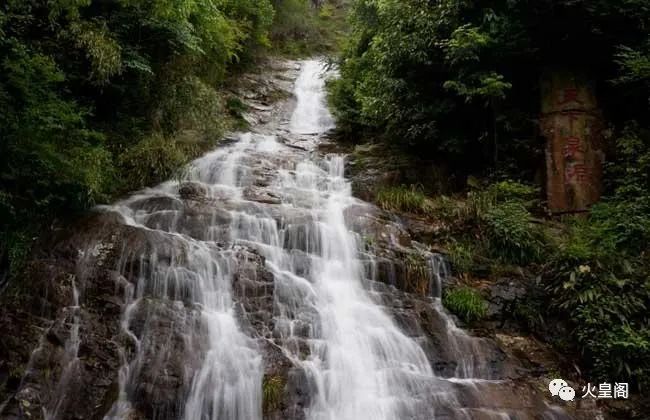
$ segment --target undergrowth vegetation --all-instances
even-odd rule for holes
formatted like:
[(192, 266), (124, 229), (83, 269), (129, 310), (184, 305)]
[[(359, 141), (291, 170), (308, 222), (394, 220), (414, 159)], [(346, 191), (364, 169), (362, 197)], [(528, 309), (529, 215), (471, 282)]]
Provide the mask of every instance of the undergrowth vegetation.
[(467, 323), (471, 323), (479, 321), (485, 317), (487, 313), (487, 304), (485, 300), (479, 292), (472, 288), (464, 286), (462, 286), (446, 291), (443, 296), (443, 303), (445, 307), (460, 318)]
[(414, 213), (425, 214), (429, 212), (430, 208), (428, 199), (421, 189), (415, 186), (389, 186), (381, 188), (376, 194), (376, 201), (383, 209), (388, 210), (401, 211)]
[[(457, 275), (466, 278), (482, 272), (487, 265), (488, 273), (497, 278), (507, 266), (523, 267), (540, 276), (542, 291), (528, 297), (518, 310), (529, 309), (527, 314), (518, 313), (533, 331), (547, 329), (547, 318), (539, 315), (550, 307), (556, 319), (561, 319), (568, 324), (572, 338), (559, 337), (557, 344), (566, 351), (573, 351), (580, 354), (591, 378), (604, 381), (613, 378), (644, 388), (650, 385), (650, 332), (648, 311), (650, 307), (650, 256), (647, 245), (650, 241), (650, 159), (650, 138), (640, 139), (636, 136), (624, 136), (619, 139), (616, 165), (610, 166), (611, 193), (586, 216), (566, 217), (563, 223), (545, 221), (540, 210), (539, 192), (531, 186), (513, 181), (505, 181), (471, 187), (465, 199), (440, 196), (432, 199), (410, 187), (391, 187), (377, 194), (377, 201), (383, 207), (391, 210), (425, 215), (431, 219), (444, 221), (448, 229), (442, 238), (451, 265)], [(467, 323), (482, 319), (483, 307), (481, 294), (465, 286), (445, 292), (443, 304)]]
[[(647, 118), (650, 100), (650, 9), (636, 0), (598, 1), (569, 0), (529, 2), (513, 1), (486, 4), (456, 0), (429, 2), (414, 0), (353, 0), (350, 23), (352, 28), (339, 62), (341, 78), (329, 85), (341, 138), (387, 144), (418, 161), (443, 168), (450, 182), (467, 179), (446, 197), (426, 197), (410, 186), (381, 189), (375, 198), (381, 207), (432, 218), (434, 240), (447, 249), (455, 272), (462, 277), (498, 277), (505, 272), (520, 272), (533, 279), (542, 291), (531, 295), (527, 307), (539, 312), (552, 308), (553, 321), (569, 325), (566, 350), (581, 355), (584, 372), (589, 379), (628, 382), (641, 388), (650, 385), (650, 192), (650, 126)], [(602, 140), (606, 159), (602, 200), (582, 215), (549, 218), (539, 188), (544, 177), (543, 101), (547, 106), (554, 99), (545, 97), (544, 79), (572, 73), (574, 85), (597, 86), (595, 94), (603, 119)], [(538, 326), (545, 321), (527, 309), (525, 317)], [(414, 182), (411, 168), (404, 168), (402, 176)], [(387, 154), (386, 160), (394, 160), (394, 154)], [(426, 183), (426, 193), (435, 189)]]
[[(565, 351), (580, 354), (590, 378), (604, 381), (613, 378), (647, 388), (650, 375), (650, 332), (648, 311), (650, 307), (650, 254), (646, 245), (650, 242), (650, 158), (650, 137), (639, 138), (639, 131), (617, 139), (618, 153), (608, 170), (610, 193), (585, 216), (566, 216), (562, 223), (545, 220), (539, 190), (529, 185), (510, 180), (485, 184), (474, 179), (470, 180), (469, 191), (465, 197), (429, 196), (416, 186), (383, 187), (376, 193), (376, 201), (383, 208), (443, 222), (445, 229), (439, 238), (456, 275), (466, 280), (485, 275), (496, 278), (516, 271), (515, 267), (521, 267), (539, 277), (540, 289), (518, 305), (513, 315), (523, 321), (533, 331), (545, 331), (552, 326), (546, 324), (551, 318), (567, 323), (571, 337), (557, 337), (557, 345)], [(480, 293), (467, 286), (460, 286), (445, 292), (442, 301), (448, 309), (468, 323), (480, 321), (484, 317), (485, 303)], [(542, 314), (549, 309), (555, 314), (550, 318)]]
[(540, 261), (543, 251), (544, 243), (541, 230), (535, 225), (531, 223), (531, 214), (521, 202), (510, 201), (495, 206), (487, 211), (484, 218), (485, 224), (485, 236), (488, 242), (488, 248), (493, 256), (508, 263), (519, 264), (527, 264)]
[(595, 205), (586, 219), (572, 220), (566, 235), (562, 236), (558, 247), (552, 255), (544, 277), (551, 307), (563, 313), (570, 322), (577, 341), (577, 346), (594, 375), (603, 380), (613, 377), (627, 379), (643, 390), (650, 386), (650, 255), (648, 247), (650, 239), (650, 134), (646, 131), (636, 129), (625, 133), (617, 139), (617, 153), (609, 166), (610, 194), (600, 203)]
[[(541, 310), (551, 307), (558, 318), (568, 322), (572, 339), (560, 338), (563, 349), (580, 353), (591, 378), (605, 381), (614, 378), (630, 382), (639, 387), (647, 387), (650, 374), (650, 335), (648, 311), (650, 307), (650, 257), (647, 246), (650, 241), (650, 202), (647, 164), (632, 163), (632, 155), (647, 156), (650, 142), (635, 142), (631, 148), (629, 138), (621, 138), (616, 172), (627, 174), (621, 177), (611, 174), (612, 193), (593, 208), (587, 217), (580, 216), (567, 218), (562, 225), (536, 220), (532, 214), (539, 205), (528, 187), (510, 182), (495, 184), (481, 192), (472, 192), (466, 203), (469, 216), (463, 223), (475, 223), (469, 232), (456, 234), (460, 240), (449, 241), (450, 259), (456, 271), (460, 273), (472, 271), (477, 261), (523, 266), (541, 275), (543, 293), (529, 297), (529, 304)], [(533, 315), (531, 327), (535, 330), (538, 317)], [(636, 181), (631, 183), (630, 173), (638, 174)]]
[(337, 50), (347, 29), (346, 21), (347, 7), (348, 0), (332, 0), (325, 2), (298, 0), (273, 0), (276, 7), (275, 23), (270, 35), (275, 51), (285, 55), (302, 57), (331, 52)]
[(274, 412), (279, 408), (282, 401), (282, 395), (284, 391), (285, 381), (282, 377), (278, 376), (269, 375), (264, 377), (262, 386), (263, 400), (263, 413), (268, 414)]
[(404, 261), (405, 272), (404, 275), (405, 280), (404, 289), (409, 292), (418, 294), (424, 296), (429, 296), (431, 293), (431, 277), (429, 265), (423, 255), (415, 254), (408, 254)]
[(434, 198), (423, 197), (428, 204), (428, 214), (432, 217), (443, 220), (449, 228), (444, 240), (450, 259), (457, 273), (462, 274), (471, 271), (476, 260), (490, 261), (494, 263), (527, 265), (541, 262), (548, 246), (547, 234), (532, 214), (539, 205), (538, 190), (530, 185), (508, 180), (485, 185), (474, 180), (465, 199), (442, 196)]

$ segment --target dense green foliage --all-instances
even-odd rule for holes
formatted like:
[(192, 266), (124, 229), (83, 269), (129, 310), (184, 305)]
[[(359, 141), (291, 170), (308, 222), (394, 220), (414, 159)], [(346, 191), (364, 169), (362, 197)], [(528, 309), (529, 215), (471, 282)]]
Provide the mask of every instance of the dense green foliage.
[(401, 185), (403, 186), (396, 186), (384, 187), (377, 192), (376, 199), (377, 203), (385, 210), (393, 210), (417, 213), (426, 213), (429, 209), (427, 199), (424, 193), (413, 186), (409, 187)]
[(483, 265), (489, 265), (492, 275), (499, 276), (501, 271), (512, 265), (524, 266), (540, 274), (543, 292), (529, 296), (527, 305), (537, 312), (525, 314), (530, 328), (546, 331), (545, 323), (547, 308), (552, 308), (552, 321), (564, 320), (572, 333), (570, 337), (556, 337), (563, 351), (575, 351), (582, 355), (591, 379), (604, 381), (613, 378), (647, 388), (650, 375), (650, 257), (647, 245), (650, 241), (650, 159), (650, 137), (639, 137), (639, 131), (628, 131), (618, 141), (618, 158), (609, 165), (612, 194), (593, 207), (589, 215), (568, 218), (565, 224), (547, 223), (532, 217), (538, 202), (531, 199), (531, 188), (511, 181), (498, 183), (470, 192), (467, 200), (451, 203), (444, 217), (455, 226), (446, 245), (454, 271), (461, 276), (474, 272)]
[(586, 361), (598, 378), (619, 377), (628, 379), (643, 387), (650, 386), (650, 265), (650, 236), (650, 133), (629, 126), (617, 141), (618, 158), (609, 165), (612, 194), (593, 208), (587, 220), (574, 220), (551, 261), (551, 266), (547, 271), (545, 283), (553, 306), (570, 317), (579, 349), (583, 352)]
[[(229, 124), (229, 117), (242, 115), (235, 99), (223, 92), (222, 85), (238, 70), (252, 61), (271, 45), (270, 35), (319, 14), (310, 0), (158, 0), (154, 1), (114, 0), (106, 1), (82, 0), (22, 1), (10, 0), (0, 6), (0, 226), (0, 272), (15, 267), (41, 226), (63, 216), (69, 216), (124, 192), (151, 184), (173, 175), (181, 165), (214, 145)], [(276, 40), (280, 50), (283, 42), (299, 42), (305, 34), (293, 33)]]
[(465, 322), (471, 323), (480, 320), (486, 316), (487, 310), (487, 304), (478, 291), (468, 287), (458, 287), (444, 293), (443, 304), (453, 313), (461, 318)]
[(460, 0), (445, 0), (434, 3), (420, 0), (356, 0), (353, 5), (351, 20), (353, 31), (341, 62), (341, 79), (331, 87), (341, 129), (354, 133), (359, 129), (385, 134), (388, 139), (453, 164), (457, 171), (479, 172), (497, 161), (501, 169), (509, 169), (531, 176), (540, 165), (540, 149), (535, 122), (540, 108), (540, 81), (545, 72), (566, 68), (585, 72), (596, 84), (609, 119), (616, 123), (645, 116), (648, 103), (648, 28), (650, 24), (650, 9), (646, 1), (632, 0), (605, 1), (567, 0), (481, 2)]
[[(594, 380), (625, 380), (646, 387), (650, 376), (650, 274), (650, 119), (650, 3), (644, 0), (589, 1), (585, 0), (502, 1), (488, 2), (458, 0), (355, 0), (351, 16), (352, 31), (340, 62), (341, 79), (331, 85), (331, 97), (342, 134), (357, 141), (372, 138), (400, 145), (405, 151), (443, 163), (462, 179), (472, 174), (492, 180), (490, 186), (469, 176), (469, 195), (464, 199), (432, 198), (430, 209), (450, 227), (445, 240), (455, 269), (462, 274), (487, 266), (520, 265), (540, 274), (545, 294), (535, 297), (539, 308), (551, 307), (571, 328), (570, 344), (583, 355), (583, 363)], [(566, 69), (592, 82), (607, 125), (607, 161), (604, 199), (585, 216), (565, 219), (563, 223), (546, 221), (538, 189), (525, 186), (539, 181), (544, 159), (539, 125), (541, 109), (541, 79)], [(396, 193), (379, 195), (380, 202), (399, 203), (407, 201)], [(500, 183), (503, 178), (522, 181)]]
[(275, 48), (279, 53), (294, 56), (311, 56), (321, 53), (330, 53), (338, 48), (341, 38), (346, 32), (345, 18), (347, 11), (347, 0), (331, 0), (327, 1), (307, 0), (273, 0), (276, 10), (275, 22), (271, 32), (271, 38)]
[(542, 244), (538, 231), (531, 227), (530, 214), (526, 208), (517, 202), (508, 202), (490, 209), (486, 216), (487, 237), (490, 242), (489, 247), (496, 256), (503, 257), (507, 262), (524, 264), (540, 260)]
[(456, 233), (450, 246), (452, 261), (458, 272), (470, 271), (472, 263), (468, 257), (469, 252), (477, 253), (496, 263), (525, 265), (540, 262), (545, 254), (547, 245), (543, 229), (533, 221), (532, 212), (538, 203), (537, 196), (538, 190), (528, 185), (509, 180), (487, 185), (477, 184), (467, 193), (467, 198), (458, 210), (448, 211), (446, 217), (453, 223), (459, 224), (463, 229)]

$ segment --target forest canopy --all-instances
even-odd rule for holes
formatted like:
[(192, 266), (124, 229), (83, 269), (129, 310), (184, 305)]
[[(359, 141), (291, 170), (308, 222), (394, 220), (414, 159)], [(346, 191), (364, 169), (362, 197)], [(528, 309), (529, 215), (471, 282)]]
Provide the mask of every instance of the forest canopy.
[(540, 81), (544, 73), (566, 68), (581, 72), (595, 85), (609, 121), (620, 131), (627, 120), (641, 120), (646, 123), (649, 97), (650, 5), (642, 0), (594, 1), (555, 0), (533, 1), (518, 0), (485, 2), (457, 0), (428, 1), (424, 0), (360, 0), (355, 2), (351, 14), (352, 35), (347, 44), (342, 63), (342, 79), (335, 85), (333, 98), (342, 128), (385, 132), (401, 144), (464, 166), (468, 171), (493, 165), (495, 156), (514, 166), (540, 161), (539, 130), (536, 124), (540, 110)]

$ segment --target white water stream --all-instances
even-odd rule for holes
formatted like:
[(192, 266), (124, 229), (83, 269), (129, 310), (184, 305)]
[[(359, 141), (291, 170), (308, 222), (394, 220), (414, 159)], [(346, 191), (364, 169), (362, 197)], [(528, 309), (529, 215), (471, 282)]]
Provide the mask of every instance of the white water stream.
[[(287, 358), (305, 371), (311, 401), (303, 413), (308, 420), (434, 420), (442, 406), (447, 419), (474, 418), (457, 402), (457, 381), (436, 377), (420, 343), (404, 333), (368, 289), (366, 270), (360, 257), (363, 241), (346, 224), (346, 211), (353, 206), (370, 206), (353, 197), (350, 182), (344, 178), (344, 157), (337, 155), (322, 157), (284, 145), (274, 134), (246, 133), (233, 142), (192, 163), (185, 180), (203, 189), (216, 208), (198, 232), (190, 234), (180, 221), (178, 182), (171, 181), (142, 192), (107, 209), (118, 212), (129, 226), (160, 236), (160, 241), (149, 245), (147, 270), (142, 270), (135, 285), (126, 288), (121, 332), (132, 342), (123, 349), (123, 365), (120, 371), (119, 396), (105, 419), (127, 419), (134, 411), (143, 373), (155, 366), (155, 359), (167, 357), (179, 346), (194, 357), (186, 362), (183, 380), (187, 385), (174, 414), (159, 412), (159, 418), (180, 417), (189, 420), (256, 420), (262, 418), (264, 362), (259, 343), (245, 332), (238, 317), (232, 286), (237, 265), (236, 246), (251, 247), (261, 254), (274, 277), (274, 337)], [(288, 123), (288, 136), (318, 138), (334, 126), (325, 102), (323, 67), (318, 61), (306, 61), (296, 83), (297, 106)], [(449, 340), (459, 358), (456, 376), (472, 382), (474, 375), (484, 376), (476, 340), (459, 330), (447, 316)], [(169, 329), (180, 333), (182, 339), (148, 333), (147, 325), (171, 324)], [(168, 311), (177, 315), (170, 321), (149, 305), (150, 300), (170, 301)], [(432, 258), (432, 273), (439, 293), (444, 264)], [(486, 410), (478, 418), (508, 418), (503, 412)], [(173, 204), (160, 207), (142, 205), (162, 198)], [(135, 325), (141, 311), (148, 311), (144, 327)]]

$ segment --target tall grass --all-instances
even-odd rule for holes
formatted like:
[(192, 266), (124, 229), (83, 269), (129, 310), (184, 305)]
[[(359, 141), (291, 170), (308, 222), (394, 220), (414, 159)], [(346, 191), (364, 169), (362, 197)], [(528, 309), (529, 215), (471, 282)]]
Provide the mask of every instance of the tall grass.
[(473, 289), (468, 287), (463, 286), (451, 290), (445, 293), (443, 300), (444, 306), (460, 318), (465, 322), (470, 323), (478, 321), (484, 318), (487, 314), (488, 307), (486, 302), (480, 293)]
[(264, 376), (262, 387), (263, 395), (263, 410), (265, 414), (275, 411), (281, 406), (282, 396), (284, 390), (285, 382), (281, 376)]
[(382, 208), (389, 211), (397, 211), (408, 212), (418, 214), (426, 214), (430, 212), (431, 206), (426, 196), (418, 187), (414, 186), (407, 187), (403, 185), (401, 186), (393, 186), (381, 188), (376, 195), (376, 203)]
[(406, 291), (424, 296), (430, 295), (430, 284), (431, 276), (429, 267), (423, 255), (417, 254), (409, 254), (406, 258), (404, 263), (405, 269), (405, 280), (406, 282), (405, 287)]

